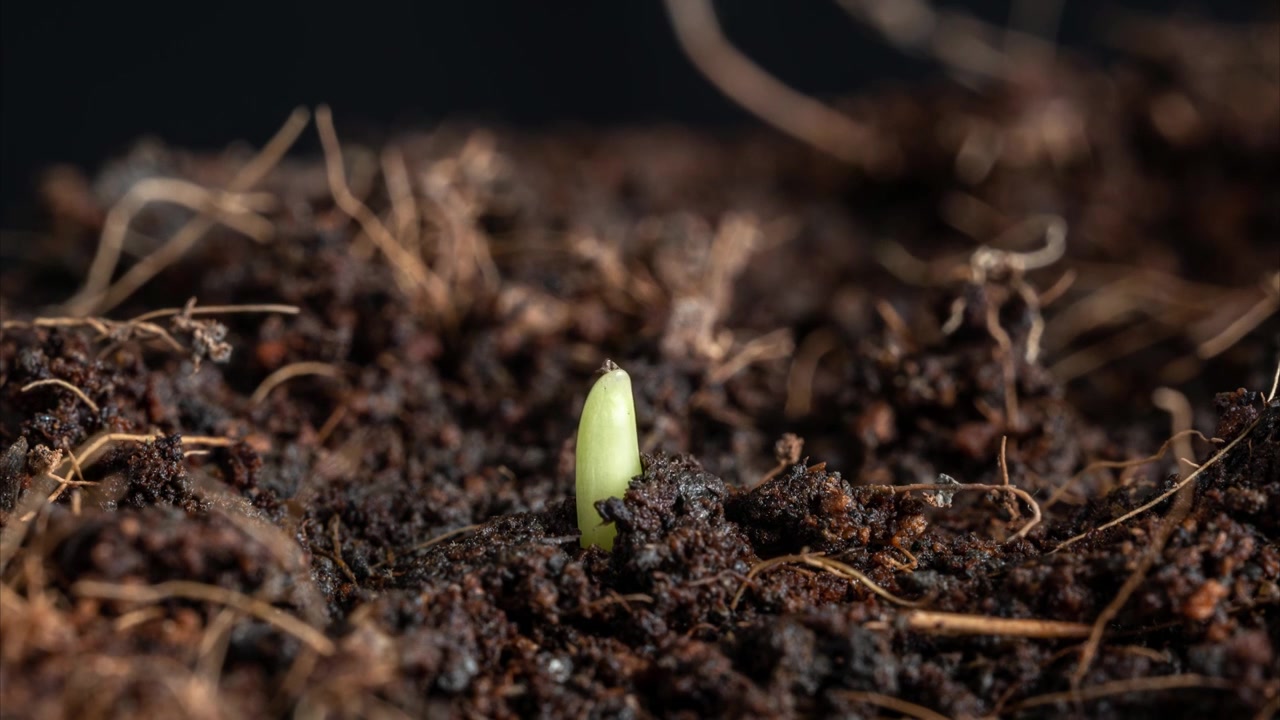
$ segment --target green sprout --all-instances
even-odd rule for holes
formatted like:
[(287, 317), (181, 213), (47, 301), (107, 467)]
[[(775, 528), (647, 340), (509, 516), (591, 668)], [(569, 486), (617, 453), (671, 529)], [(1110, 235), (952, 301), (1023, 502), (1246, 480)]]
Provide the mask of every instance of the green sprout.
[(605, 524), (595, 505), (599, 501), (624, 495), (632, 478), (642, 474), (634, 405), (629, 374), (607, 359), (602, 368), (603, 375), (596, 380), (583, 406), (577, 437), (576, 454), (576, 483), (578, 524), (582, 534), (581, 543), (584, 548), (596, 545), (607, 551), (611, 550), (617, 530), (613, 523)]

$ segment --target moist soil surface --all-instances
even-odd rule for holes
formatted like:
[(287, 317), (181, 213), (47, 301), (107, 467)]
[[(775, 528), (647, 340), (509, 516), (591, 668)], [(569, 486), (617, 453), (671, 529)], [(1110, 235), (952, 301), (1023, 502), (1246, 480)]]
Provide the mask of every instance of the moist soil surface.
[[(0, 714), (7, 718), (338, 717), (1268, 717), (1280, 703), (1280, 410), (1273, 383), (1280, 354), (1280, 29), (1173, 25), (1151, 27), (1138, 48), (1107, 70), (1066, 59), (978, 92), (944, 84), (840, 104), (874, 139), (860, 164), (841, 163), (769, 133), (712, 134), (670, 129), (540, 134), (452, 127), (272, 161), (250, 194), (183, 194), (181, 183), (232, 189), (254, 153), (194, 154), (149, 143), (88, 179), (63, 168), (42, 186), (50, 223), (38, 242), (6, 241), (0, 350)], [(612, 552), (579, 547), (572, 462), (578, 413), (598, 367), (611, 357), (633, 378), (644, 470), (625, 495), (597, 506), (619, 531)], [(121, 226), (119, 263), (107, 263), (106, 282), (158, 261), (155, 277), (107, 303), (98, 284), (81, 294), (100, 240)], [(173, 192), (147, 204), (128, 192), (141, 180)], [(159, 262), (183, 233), (190, 246)]]

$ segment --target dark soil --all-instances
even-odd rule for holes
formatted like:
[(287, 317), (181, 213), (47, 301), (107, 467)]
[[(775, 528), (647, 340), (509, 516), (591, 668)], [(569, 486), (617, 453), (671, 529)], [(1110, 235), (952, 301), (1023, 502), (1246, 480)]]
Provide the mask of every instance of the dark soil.
[[(1, 713), (5, 717), (934, 717), (1267, 717), (1280, 703), (1280, 408), (1272, 385), (1280, 355), (1280, 28), (1152, 27), (1132, 56), (1108, 70), (1065, 62), (980, 93), (945, 86), (860, 99), (842, 108), (876, 131), (874, 163), (850, 168), (778, 137), (651, 129), (553, 136), (447, 129), (373, 149), (344, 146), (350, 187), (447, 289), (442, 300), (404, 287), (367, 228), (336, 207), (320, 158), (286, 160), (264, 179), (274, 236), (259, 244), (221, 226), (106, 316), (121, 321), (160, 308), (282, 302), (299, 313), (176, 314), (154, 320), (183, 350), (159, 343), (140, 326), (30, 325), (82, 284), (107, 212), (137, 178), (173, 177), (221, 188), (249, 158), (148, 147), (106, 168), (93, 184), (64, 171), (46, 185), (51, 227), (41, 242), (6, 248), (1, 276), (6, 326), (0, 342)], [(603, 359), (623, 365), (633, 377), (646, 472), (600, 511), (620, 529), (613, 552), (580, 549), (574, 517), (573, 446), (578, 410)], [(133, 218), (123, 265), (135, 264), (191, 219), (190, 211), (160, 202)], [(1061, 215), (1069, 229), (1064, 258), (1022, 271), (1018, 254), (970, 259), (981, 243), (1017, 254), (1044, 246), (1042, 213)], [(329, 368), (285, 381), (259, 399), (253, 392), (270, 373), (302, 361)], [(1263, 319), (1215, 353), (1212, 341), (1249, 312)], [(104, 433), (157, 434), (155, 441), (115, 439), (93, 454), (87, 444)], [(400, 156), (413, 186), (411, 215), (396, 190)], [(1035, 499), (1044, 518), (1003, 487), (1002, 438), (1009, 482)], [(924, 621), (933, 612), (964, 619), (966, 630)], [(1168, 499), (1101, 530), (1186, 480)], [(1013, 633), (1007, 620), (1057, 621)], [(1100, 645), (1084, 637), (1106, 611)]]

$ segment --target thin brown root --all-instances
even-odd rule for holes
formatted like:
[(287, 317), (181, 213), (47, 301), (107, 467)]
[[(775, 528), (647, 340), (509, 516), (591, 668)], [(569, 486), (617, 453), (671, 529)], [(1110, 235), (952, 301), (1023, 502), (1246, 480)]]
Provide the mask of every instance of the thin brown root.
[(1002, 485), (1008, 487), (1010, 484), (1008, 470), (1006, 449), (1007, 451), (1007, 435), (1002, 435), (1000, 451), (998, 462), (1001, 474)]
[(752, 364), (785, 358), (792, 355), (794, 348), (794, 342), (789, 328), (782, 328), (753, 339), (745, 343), (737, 353), (717, 366), (708, 374), (707, 382), (711, 384), (721, 384)]
[(835, 333), (829, 329), (823, 328), (811, 333), (804, 338), (793, 358), (788, 376), (787, 395), (784, 412), (786, 418), (797, 418), (809, 414), (812, 406), (813, 384), (820, 362), (825, 355), (838, 347), (838, 339)]
[(639, 602), (649, 604), (655, 603), (653, 597), (642, 593), (620, 594), (612, 590), (608, 596), (582, 605), (575, 610), (576, 614), (581, 614), (614, 604), (622, 604), (631, 613), (630, 602)]
[(292, 305), (266, 303), (268, 304), (214, 305), (201, 306), (191, 305), (182, 307), (166, 308), (146, 312), (127, 321), (131, 325), (165, 317), (180, 315), (194, 316), (201, 315), (232, 314), (277, 314), (296, 315), (300, 313), (300, 307)]
[(731, 44), (722, 32), (710, 0), (666, 0), (666, 6), (678, 40), (688, 57), (707, 79), (738, 104), (781, 131), (837, 158), (856, 165), (867, 162), (867, 148), (876, 146), (873, 132), (846, 116), (813, 99), (790, 88), (766, 72)]
[(888, 492), (900, 493), (911, 492), (931, 492), (935, 493), (944, 490), (949, 492), (976, 491), (991, 491), (1009, 493), (1022, 500), (1030, 509), (1033, 517), (1017, 532), (1009, 540), (1023, 539), (1042, 519), (1042, 512), (1040, 506), (1029, 493), (1013, 485), (999, 485), (968, 483), (945, 486), (929, 483), (915, 484), (891, 486), (877, 486)]
[[(229, 305), (197, 307), (193, 298), (183, 307), (150, 311), (123, 322), (96, 317), (39, 317), (29, 321), (5, 321), (2, 326), (6, 330), (12, 327), (41, 327), (90, 328), (98, 334), (95, 340), (110, 341), (99, 356), (109, 353), (113, 347), (131, 340), (146, 341), (157, 340), (176, 353), (191, 353), (198, 367), (200, 358), (206, 355), (218, 360), (231, 352), (231, 346), (214, 333), (210, 322), (191, 319), (198, 315), (246, 313), (265, 313), (296, 314), (301, 310), (293, 305), (271, 304)], [(192, 347), (188, 348), (178, 342), (168, 330), (150, 320), (171, 316), (171, 325), (175, 330), (190, 333), (192, 337)]]
[[(952, 78), (966, 86), (972, 87), (989, 80), (1011, 81), (1016, 68), (1027, 63), (1048, 63), (1052, 56), (1052, 47), (1041, 41), (1039, 50), (1033, 56), (1029, 51), (1033, 43), (1030, 32), (1023, 31), (1025, 41), (1017, 47), (1008, 47), (1009, 29), (997, 27), (969, 13), (933, 7), (941, 4), (918, 0), (838, 0), (838, 4), (856, 19), (869, 25), (902, 51), (910, 53), (924, 53), (936, 59)], [(1037, 27), (1052, 27), (1052, 22), (1036, 23)], [(1005, 47), (1000, 46), (1003, 34)]]
[(995, 340), (1001, 351), (1001, 355), (1004, 386), (1005, 416), (1005, 427), (1016, 430), (1021, 427), (1017, 390), (1016, 367), (1011, 338), (1001, 325), (999, 321), (997, 304), (992, 303), (987, 305), (986, 326), (989, 334)]
[(1265, 296), (1213, 337), (1201, 343), (1197, 348), (1197, 355), (1202, 359), (1208, 359), (1220, 354), (1231, 348), (1250, 332), (1272, 315), (1280, 310), (1280, 272), (1270, 276)]
[(195, 664), (196, 675), (202, 678), (212, 687), (218, 687), (228, 648), (231, 631), (242, 616), (238, 611), (229, 607), (223, 607), (208, 624), (199, 642)]
[(180, 343), (166, 330), (155, 323), (129, 321), (125, 322), (113, 321), (101, 318), (49, 317), (39, 317), (29, 321), (5, 321), (2, 326), (5, 330), (17, 327), (88, 327), (98, 333), (96, 340), (116, 338), (115, 342), (123, 342), (132, 338), (143, 340), (157, 340), (177, 353), (187, 352), (187, 348)]
[[(1174, 506), (1151, 535), (1148, 546), (1132, 572), (1113, 599), (1099, 614), (1095, 620), (1089, 636), (1082, 648), (1078, 664), (1071, 677), (1072, 689), (1079, 688), (1101, 645), (1103, 635), (1107, 626), (1121, 610), (1144, 580), (1150, 569), (1161, 556), (1166, 545), (1174, 530), (1189, 513), (1193, 500), (1192, 485), (1179, 482)], [(1161, 387), (1153, 393), (1153, 403), (1170, 413), (1173, 434), (1183, 434), (1183, 439), (1179, 443), (1190, 453), (1190, 445), (1184, 435), (1191, 423), (1192, 411), (1185, 395), (1171, 389)]]
[(20, 388), (20, 392), (25, 393), (35, 388), (43, 386), (54, 386), (61, 387), (71, 392), (83, 402), (96, 416), (100, 411), (98, 405), (92, 400), (88, 396), (83, 390), (67, 381), (60, 379), (49, 379), (34, 381)]
[(30, 487), (14, 508), (11, 518), (4, 527), (0, 532), (0, 574), (4, 571), (22, 543), (31, 524), (31, 519), (45, 506), (47, 497), (54, 489), (57, 479), (47, 472), (34, 478)]
[(346, 181), (341, 145), (334, 126), (330, 107), (322, 105), (316, 109), (316, 123), (325, 156), (328, 183), (336, 204), (345, 213), (357, 221), (363, 230), (390, 262), (395, 280), (400, 290), (412, 298), (421, 293), (428, 301), (433, 312), (445, 313), (449, 309), (448, 291), (444, 284), (425, 264), (420, 257), (411, 253), (394, 238), (381, 221), (363, 202), (352, 193)]
[(260, 517), (250, 502), (219, 480), (208, 474), (196, 475), (196, 491), (200, 497), (208, 501), (212, 511), (226, 518), (248, 537), (269, 551), (289, 580), (291, 588), (290, 595), (299, 615), (310, 625), (323, 626), (326, 622), (325, 602), (311, 575), (310, 561), (295, 539), (282, 528)]
[[(12, 515), (18, 520), (8, 524), (0, 535), (0, 572), (24, 538), (27, 525), (44, 506), (59, 499), (68, 487), (97, 485), (83, 480), (82, 468), (95, 462), (97, 453), (111, 442), (140, 442), (153, 441), (164, 436), (123, 433), (102, 433), (85, 442), (78, 450), (65, 452), (66, 457), (59, 456), (53, 467), (39, 475)], [(232, 446), (239, 441), (230, 438), (210, 436), (190, 436), (182, 438), (184, 444), (218, 447)], [(80, 475), (81, 481), (68, 479), (67, 475), (70, 470)]]
[(326, 443), (328, 439), (337, 428), (339, 424), (346, 416), (348, 412), (348, 400), (344, 397), (336, 406), (322, 425), (316, 432), (315, 441), (318, 446), (322, 446)]
[(1277, 396), (1277, 392), (1280, 391), (1280, 364), (1278, 364), (1273, 378), (1273, 383), (1266, 399), (1268, 403), (1272, 402)]
[(469, 533), (483, 527), (483, 524), (473, 524), (451, 530), (441, 534), (419, 545), (411, 547), (407, 552), (418, 552), (427, 549), (445, 541), (464, 534)]
[(1198, 430), (1190, 429), (1174, 435), (1167, 439), (1154, 454), (1144, 458), (1125, 461), (1097, 461), (1088, 465), (1054, 490), (1044, 504), (1045, 509), (1057, 503), (1063, 494), (1082, 477), (1094, 471), (1102, 469), (1125, 469), (1140, 466), (1154, 462), (1162, 458), (1166, 452), (1175, 442), (1184, 437), (1195, 436), (1207, 443), (1211, 440)]
[(135, 627), (157, 619), (165, 617), (166, 613), (164, 609), (157, 606), (149, 606), (125, 613), (119, 616), (112, 625), (113, 629), (116, 633), (123, 633)]
[(879, 265), (904, 284), (922, 287), (936, 287), (954, 279), (956, 266), (965, 262), (964, 256), (952, 256), (930, 261), (922, 260), (910, 252), (899, 242), (886, 240), (873, 244), (870, 250), (872, 257)]
[(1159, 387), (1152, 393), (1153, 404), (1160, 409), (1169, 413), (1174, 437), (1173, 445), (1176, 457), (1180, 460), (1191, 463), (1194, 453), (1189, 436), (1195, 432), (1191, 426), (1193, 419), (1193, 410), (1185, 394), (1167, 387)]
[(1006, 271), (1020, 276), (1029, 271), (1048, 267), (1058, 262), (1066, 252), (1067, 223), (1061, 216), (1049, 214), (1031, 216), (1016, 225), (994, 241), (993, 245), (1003, 245), (1008, 237), (1025, 234), (1030, 229), (1039, 225), (1044, 236), (1044, 246), (1036, 250), (1024, 252), (1011, 251), (985, 245), (975, 250), (970, 259), (972, 282), (983, 283), (993, 272)]
[(891, 696), (871, 691), (833, 690), (832, 694), (855, 703), (865, 703), (896, 712), (918, 720), (949, 720), (946, 716), (925, 707)]
[(1037, 362), (1040, 355), (1045, 326), (1038, 293), (1026, 282), (1020, 278), (1013, 282), (1014, 289), (1022, 299), (1031, 315), (1031, 320), (1028, 332), (1024, 357), (1027, 363), (1032, 364)]
[(1078, 274), (1075, 268), (1068, 268), (1058, 280), (1052, 285), (1044, 291), (1038, 293), (1038, 303), (1041, 308), (1047, 307), (1065, 295), (1068, 290), (1073, 286), (1078, 276)]
[(119, 259), (130, 224), (136, 215), (149, 204), (163, 202), (181, 205), (208, 218), (210, 227), (216, 223), (224, 224), (260, 242), (266, 242), (274, 232), (273, 223), (258, 214), (270, 208), (274, 198), (264, 194), (251, 194), (212, 190), (177, 178), (150, 178), (136, 182), (107, 215), (98, 249), (81, 290), (64, 304), (70, 314), (76, 314), (96, 301), (108, 288)]
[(784, 433), (775, 444), (774, 451), (776, 465), (771, 469), (758, 481), (752, 487), (759, 487), (775, 477), (788, 467), (796, 464), (800, 461), (800, 457), (804, 444), (804, 439), (793, 433)]
[(421, 237), (422, 215), (417, 203), (404, 154), (398, 147), (391, 146), (384, 149), (381, 158), (383, 173), (392, 207), (391, 214), (396, 236), (401, 244), (408, 252), (422, 256)]
[(890, 333), (906, 346), (910, 347), (913, 343), (913, 334), (910, 328), (895, 307), (883, 298), (875, 300), (874, 308)]
[(249, 401), (251, 405), (257, 405), (261, 403), (267, 398), (271, 391), (283, 383), (293, 378), (311, 375), (317, 375), (337, 379), (342, 379), (341, 371), (335, 366), (329, 363), (304, 361), (283, 366), (264, 379), (252, 394)]
[(202, 583), (181, 580), (167, 581), (148, 586), (117, 584), (82, 579), (71, 586), (72, 595), (146, 604), (158, 603), (174, 598), (213, 603), (230, 607), (257, 618), (296, 638), (316, 652), (325, 656), (332, 655), (336, 649), (334, 643), (319, 630), (288, 613), (266, 602), (232, 590)]
[(1273, 687), (1273, 696), (1259, 709), (1258, 713), (1254, 716), (1253, 720), (1274, 720), (1275, 717), (1280, 716), (1280, 687)]
[(757, 575), (776, 567), (788, 564), (802, 564), (823, 570), (842, 577), (860, 582), (874, 593), (894, 604), (905, 607), (919, 607), (924, 602), (907, 600), (896, 596), (881, 587), (864, 574), (851, 566), (828, 557), (822, 552), (803, 552), (799, 554), (785, 555), (759, 562), (748, 572), (730, 605), (731, 610), (735, 609), (753, 580)]
[(1055, 553), (1085, 538), (1094, 533), (1103, 531), (1120, 524), (1160, 504), (1175, 494), (1194, 480), (1202, 473), (1222, 460), (1227, 454), (1248, 437), (1259, 424), (1265, 415), (1260, 414), (1234, 439), (1197, 469), (1168, 490), (1149, 502), (1121, 516), (1098, 527), (1064, 541), (1050, 552)]
[(1049, 372), (1062, 383), (1066, 383), (1089, 374), (1111, 363), (1136, 353), (1178, 335), (1183, 331), (1181, 326), (1174, 324), (1166, 325), (1148, 325), (1119, 332), (1110, 337), (1075, 352), (1059, 360), (1049, 367)]
[(1081, 689), (1042, 694), (1022, 700), (1004, 709), (1004, 713), (1015, 713), (1032, 708), (1062, 703), (1084, 702), (1134, 692), (1149, 692), (1196, 688), (1229, 690), (1238, 687), (1240, 681), (1233, 679), (1212, 677), (1196, 674), (1175, 675), (1128, 679), (1107, 682)]
[[(73, 306), (69, 304), (65, 311), (69, 315), (79, 316), (104, 313), (114, 308), (162, 271), (177, 261), (214, 226), (215, 220), (203, 214), (190, 220), (164, 245), (132, 267), (112, 285), (93, 297), (85, 297)], [(252, 160), (242, 167), (228, 184), (225, 191), (229, 193), (244, 193), (251, 189), (276, 166), (296, 140), (308, 122), (308, 113), (304, 108), (294, 110), (284, 124)]]
[(1082, 623), (1036, 619), (1007, 618), (957, 613), (915, 610), (903, 615), (901, 621), (907, 630), (920, 633), (936, 635), (959, 636), (977, 635), (984, 636), (1006, 636), (1048, 639), (1081, 638), (1089, 635), (1091, 627)]
[(336, 513), (331, 516), (329, 524), (332, 559), (337, 566), (353, 584), (358, 584), (358, 579), (345, 561), (342, 550), (341, 535), (341, 517)]
[(478, 178), (493, 178), (501, 164), (493, 134), (478, 130), (470, 135), (456, 156), (436, 161), (421, 178), (428, 204), (423, 214), (439, 231), (435, 269), (445, 286), (450, 287), (454, 310), (470, 306), (477, 279), (481, 289), (492, 294), (499, 281), (499, 274), (490, 249), (488, 238), (478, 224), (478, 201), (470, 185)]

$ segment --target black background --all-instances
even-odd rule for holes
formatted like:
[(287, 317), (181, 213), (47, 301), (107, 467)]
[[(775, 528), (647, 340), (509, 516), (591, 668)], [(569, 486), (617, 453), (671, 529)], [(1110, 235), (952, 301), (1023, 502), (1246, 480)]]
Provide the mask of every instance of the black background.
[[(712, 125), (751, 122), (694, 71), (678, 48), (659, 0), (349, 0), (342, 2), (23, 2), (4, 0), (0, 8), (0, 206), (8, 219), (26, 196), (38, 170), (54, 162), (72, 162), (90, 170), (146, 133), (185, 147), (218, 147), (239, 138), (262, 142), (297, 104), (332, 103), (344, 133), (361, 129), (385, 131), (455, 118), (525, 126), (608, 125), (663, 121)], [(805, 92), (836, 94), (920, 80), (933, 71), (931, 64), (894, 50), (828, 0), (721, 0), (717, 5), (725, 30), (735, 43), (772, 72)], [(1073, 46), (1095, 49), (1117, 6), (1147, 12), (1190, 11), (1227, 20), (1276, 14), (1277, 2), (1066, 1), (1058, 37)], [(962, 2), (980, 16), (1004, 25), (1009, 2)]]

